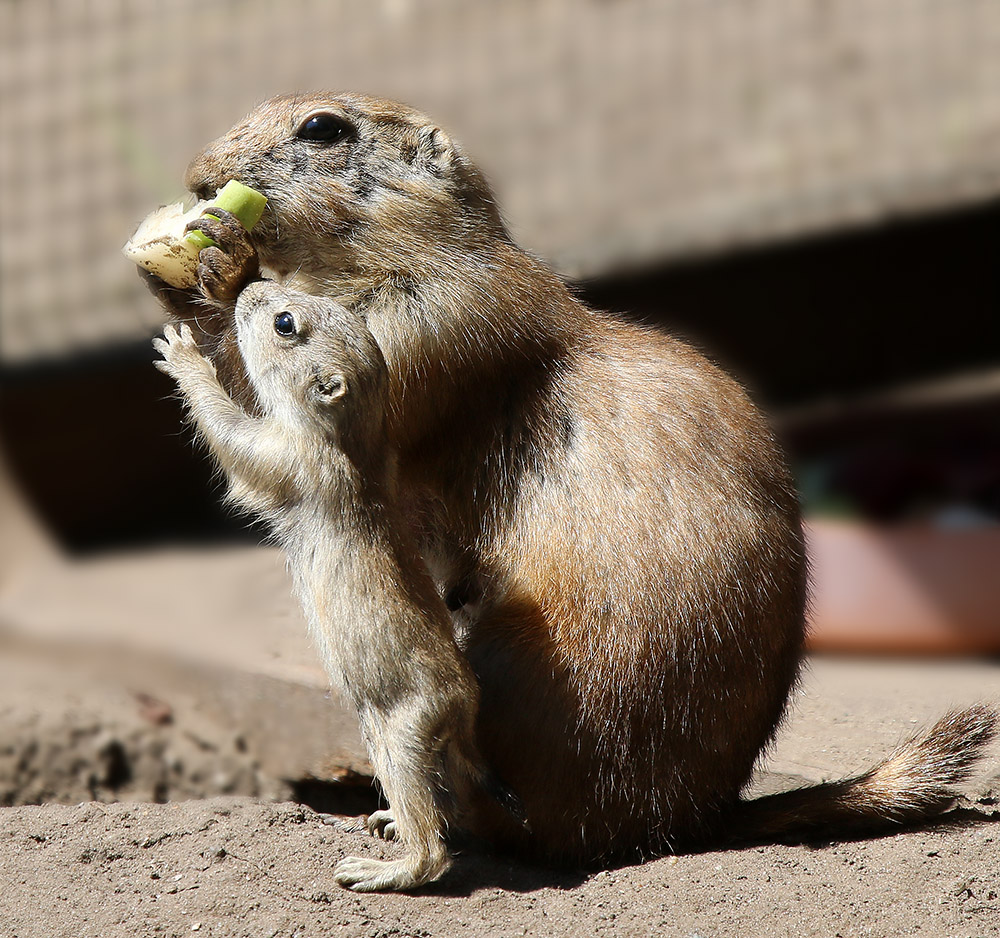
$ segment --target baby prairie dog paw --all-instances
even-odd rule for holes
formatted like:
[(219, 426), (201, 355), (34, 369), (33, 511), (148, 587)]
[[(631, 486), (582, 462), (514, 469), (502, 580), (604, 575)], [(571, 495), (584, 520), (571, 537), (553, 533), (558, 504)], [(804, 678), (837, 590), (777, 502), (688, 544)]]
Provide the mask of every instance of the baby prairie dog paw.
[(388, 811), (378, 810), (369, 815), (365, 823), (366, 828), (371, 836), (390, 841), (396, 840), (398, 835), (397, 827), (393, 814)]
[(260, 276), (260, 265), (256, 249), (250, 239), (249, 233), (237, 216), (225, 210), (210, 206), (201, 217), (188, 223), (186, 231), (199, 230), (217, 244), (201, 249), (198, 259), (197, 277), (200, 288), (205, 297), (217, 306), (228, 308), (234, 307), (240, 293), (247, 283)]
[(358, 892), (404, 891), (418, 888), (436, 880), (450, 867), (450, 860), (443, 851), (438, 856), (415, 859), (407, 858), (389, 861), (346, 856), (334, 869), (334, 880), (342, 887)]
[(179, 333), (172, 325), (165, 326), (163, 338), (154, 338), (153, 343), (154, 349), (163, 356), (162, 360), (155, 360), (153, 365), (180, 383), (189, 380), (209, 379), (216, 381), (216, 370), (214, 364), (203, 355), (198, 346), (190, 327), (186, 324), (181, 324)]

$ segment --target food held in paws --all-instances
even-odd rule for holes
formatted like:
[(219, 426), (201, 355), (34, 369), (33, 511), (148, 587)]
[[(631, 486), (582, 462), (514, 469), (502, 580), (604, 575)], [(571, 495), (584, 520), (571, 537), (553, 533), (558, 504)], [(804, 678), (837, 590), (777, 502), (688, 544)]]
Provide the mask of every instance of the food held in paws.
[(200, 201), (188, 210), (183, 201), (163, 206), (146, 217), (123, 249), (126, 257), (172, 286), (180, 288), (193, 287), (197, 281), (198, 256), (201, 249), (213, 245), (213, 241), (198, 230), (185, 232), (187, 224), (203, 215), (208, 208), (217, 207), (233, 213), (249, 232), (259, 220), (268, 201), (261, 193), (232, 179), (219, 191), (214, 199)]

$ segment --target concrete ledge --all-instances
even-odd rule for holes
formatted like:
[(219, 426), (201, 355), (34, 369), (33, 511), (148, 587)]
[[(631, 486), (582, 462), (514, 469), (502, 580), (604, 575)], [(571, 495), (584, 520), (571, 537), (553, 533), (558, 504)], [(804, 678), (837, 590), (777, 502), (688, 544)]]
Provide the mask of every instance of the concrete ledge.
[[(69, 738), (90, 738), (81, 725), (102, 727), (103, 736), (128, 737), (141, 750), (150, 736), (197, 735), (217, 750), (235, 745), (262, 778), (238, 786), (238, 793), (280, 792), (282, 781), (312, 778), (329, 781), (368, 780), (371, 771), (352, 708), (332, 692), (306, 637), (305, 626), (292, 599), (280, 552), (263, 547), (213, 550), (163, 550), (73, 562), (53, 556), (27, 570), (0, 593), (0, 657), (7, 672), (21, 677), (0, 683), (0, 716), (8, 721), (8, 738), (42, 718), (51, 733)], [(154, 800), (148, 779), (123, 794)], [(63, 801), (76, 796), (79, 786), (59, 784)], [(185, 794), (215, 792), (211, 784), (179, 789)], [(167, 707), (150, 715), (144, 701), (156, 701)], [(158, 714), (168, 714), (167, 725), (153, 727)]]

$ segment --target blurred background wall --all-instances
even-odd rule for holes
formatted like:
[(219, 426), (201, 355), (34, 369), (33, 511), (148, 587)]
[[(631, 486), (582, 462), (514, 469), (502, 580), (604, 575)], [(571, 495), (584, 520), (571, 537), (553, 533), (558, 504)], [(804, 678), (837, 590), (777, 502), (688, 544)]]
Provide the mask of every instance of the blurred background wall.
[(566, 275), (588, 301), (684, 335), (740, 377), (772, 415), (795, 464), (808, 516), (817, 576), (817, 646), (988, 651), (1000, 648), (998, 564), (1000, 534), (1000, 6), (989, 0), (616, 0), (486, 2), (175, 0), (167, 4), (116, 0), (0, 0), (0, 456), (8, 467), (3, 556), (24, 559), (29, 543), (88, 557), (165, 543), (198, 545), (257, 537), (221, 510), (211, 468), (191, 446), (168, 381), (150, 366), (150, 340), (163, 316), (118, 250), (150, 208), (178, 197), (187, 159), (271, 93), (318, 88), (360, 90), (402, 99), (434, 115), (484, 165), (518, 241)]

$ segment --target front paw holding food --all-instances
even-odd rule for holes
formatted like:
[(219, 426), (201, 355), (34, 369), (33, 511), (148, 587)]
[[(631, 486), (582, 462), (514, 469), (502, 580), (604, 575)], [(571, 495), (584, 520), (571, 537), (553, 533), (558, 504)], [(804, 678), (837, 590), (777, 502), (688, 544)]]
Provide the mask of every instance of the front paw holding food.
[(259, 222), (268, 201), (263, 194), (235, 180), (231, 180), (210, 200), (202, 200), (188, 210), (183, 201), (167, 205), (149, 214), (140, 224), (123, 249), (124, 254), (146, 272), (147, 283), (169, 311), (180, 319), (192, 319), (197, 312), (196, 305), (205, 310), (205, 299), (211, 305), (231, 309), (239, 292), (248, 281), (259, 276), (259, 260), (248, 233)]
[(220, 307), (233, 307), (242, 289), (251, 281), (260, 278), (260, 265), (258, 255), (247, 230), (236, 215), (217, 207), (208, 207), (203, 216), (188, 223), (186, 231), (199, 231), (216, 243), (201, 249), (198, 259), (197, 276), (199, 286), (206, 299)]

